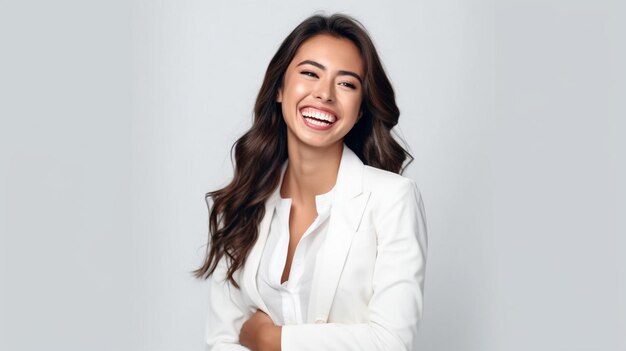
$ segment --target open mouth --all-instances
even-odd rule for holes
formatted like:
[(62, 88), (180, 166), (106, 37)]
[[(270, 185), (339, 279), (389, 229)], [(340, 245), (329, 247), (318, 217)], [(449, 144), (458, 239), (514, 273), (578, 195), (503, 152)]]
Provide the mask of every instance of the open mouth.
[(306, 107), (301, 110), (302, 116), (307, 124), (313, 127), (318, 127), (324, 129), (331, 126), (337, 120), (336, 116), (330, 113), (310, 107)]

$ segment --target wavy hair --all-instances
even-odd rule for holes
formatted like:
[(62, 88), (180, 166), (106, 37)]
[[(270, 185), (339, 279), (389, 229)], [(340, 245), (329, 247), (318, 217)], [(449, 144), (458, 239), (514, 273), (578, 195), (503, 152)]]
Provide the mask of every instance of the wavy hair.
[[(269, 64), (254, 107), (254, 116), (251, 128), (235, 142), (231, 150), (231, 155), (234, 148), (234, 175), (232, 181), (224, 188), (207, 193), (205, 197), (209, 208), (209, 236), (205, 259), (202, 265), (192, 272), (196, 278), (208, 278), (215, 270), (219, 261), (228, 258), (227, 278), (235, 287), (239, 287), (232, 275), (243, 266), (250, 251), (257, 239), (259, 223), (265, 214), (265, 202), (279, 184), (281, 167), (287, 157), (287, 128), (282, 115), (281, 106), (276, 100), (287, 68), (301, 45), (311, 37), (321, 34), (326, 34), (351, 40), (360, 51), (364, 64), (363, 96), (361, 108), (362, 116), (344, 139), (345, 144), (367, 165), (400, 174), (414, 158), (394, 139), (391, 130), (398, 122), (400, 112), (396, 104), (394, 91), (382, 65), (374, 45), (363, 25), (352, 17), (342, 14), (334, 14), (330, 16), (313, 15), (302, 22), (286, 37)], [(403, 166), (408, 157), (407, 165)]]

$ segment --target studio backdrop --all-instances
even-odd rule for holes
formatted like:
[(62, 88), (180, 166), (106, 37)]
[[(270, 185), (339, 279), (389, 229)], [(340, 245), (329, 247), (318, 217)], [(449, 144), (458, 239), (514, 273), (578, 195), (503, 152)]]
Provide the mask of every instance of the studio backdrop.
[(429, 239), (424, 315), (419, 332), (419, 350), (507, 351), (626, 350), (626, 188), (625, 126), (626, 62), (624, 4), (617, 1), (345, 1), (72, 1), (3, 3), (0, 7), (0, 154), (2, 158), (0, 177), (0, 350), (160, 350), (205, 351), (204, 334), (208, 303), (206, 282), (193, 279), (190, 272), (201, 264), (208, 232), (204, 193), (224, 186), (232, 175), (230, 147), (251, 124), (253, 105), (269, 61), (281, 41), (296, 24), (317, 11), (346, 13), (360, 20), (370, 32), (395, 90), (401, 113), (396, 132), (406, 142), (414, 159), (405, 172), (421, 189), (426, 210)]

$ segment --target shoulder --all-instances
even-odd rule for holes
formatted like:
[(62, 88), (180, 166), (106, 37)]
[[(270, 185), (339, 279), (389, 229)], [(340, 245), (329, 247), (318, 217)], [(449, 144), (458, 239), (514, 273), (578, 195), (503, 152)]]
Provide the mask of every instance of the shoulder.
[(399, 195), (414, 192), (420, 193), (416, 183), (413, 179), (388, 171), (365, 165), (363, 172), (363, 190), (370, 192), (377, 197), (396, 197)]
[(421, 192), (416, 182), (411, 178), (391, 172), (369, 166), (364, 166), (363, 179), (363, 191), (369, 193), (369, 207), (372, 214), (379, 220), (384, 217), (390, 217), (391, 214), (398, 214), (408, 210), (410, 212), (423, 211), (423, 201)]

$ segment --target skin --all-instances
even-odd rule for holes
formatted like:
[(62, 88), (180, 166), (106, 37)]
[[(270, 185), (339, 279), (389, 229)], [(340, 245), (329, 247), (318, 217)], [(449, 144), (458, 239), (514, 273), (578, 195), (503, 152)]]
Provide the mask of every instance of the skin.
[[(305, 231), (317, 216), (315, 196), (330, 191), (335, 184), (341, 158), (344, 138), (361, 116), (360, 108), (363, 94), (361, 81), (364, 74), (364, 64), (358, 48), (348, 39), (335, 37), (325, 34), (320, 34), (309, 39), (301, 45), (286, 71), (283, 85), (278, 94), (277, 101), (281, 103), (283, 116), (287, 126), (288, 164), (280, 191), (281, 197), (293, 199), (289, 220), (290, 236), (287, 258), (282, 277), (281, 282), (288, 280), (291, 264), (297, 245)], [(261, 311), (257, 311), (243, 324), (240, 334), (240, 343), (254, 351), (280, 350), (281, 327), (275, 325), (268, 315)], [(305, 106), (313, 106), (330, 110), (337, 118), (330, 129), (321, 131), (311, 128), (305, 124), (300, 111)]]

